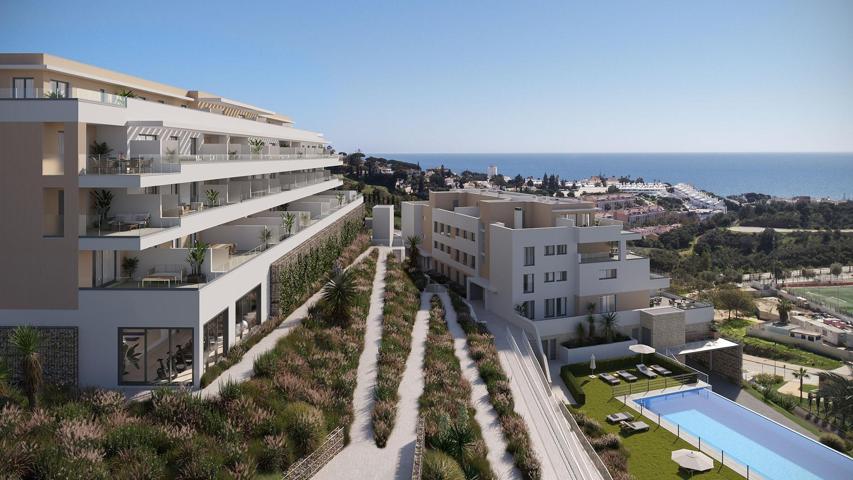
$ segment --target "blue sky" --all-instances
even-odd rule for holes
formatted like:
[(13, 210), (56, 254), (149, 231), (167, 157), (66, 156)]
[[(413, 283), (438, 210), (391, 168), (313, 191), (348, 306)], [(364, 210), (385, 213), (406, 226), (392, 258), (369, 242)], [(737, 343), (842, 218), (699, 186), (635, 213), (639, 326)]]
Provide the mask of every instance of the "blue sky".
[(151, 1), (118, 7), (114, 2), (37, 2), (4, 1), (0, 11), (0, 51), (43, 51), (175, 85), (212, 92), (291, 115), (300, 127), (322, 131), (339, 150), (377, 152), (641, 152), (728, 151), (853, 151), (853, 0), (564, 1), (427, 1), (419, 2), (305, 1), (235, 2)]

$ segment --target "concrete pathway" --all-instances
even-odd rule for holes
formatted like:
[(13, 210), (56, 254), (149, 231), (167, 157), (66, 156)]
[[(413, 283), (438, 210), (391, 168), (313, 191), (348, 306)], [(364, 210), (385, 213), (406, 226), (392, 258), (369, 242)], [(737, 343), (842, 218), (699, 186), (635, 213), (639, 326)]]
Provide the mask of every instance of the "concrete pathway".
[[(418, 400), (423, 390), (423, 361), (428, 322), (431, 294), (422, 294), (421, 307), (416, 316), (412, 334), (412, 344), (398, 392), (400, 397), (397, 407), (397, 416), (394, 428), (384, 449), (375, 446), (371, 424), (373, 400), (373, 389), (376, 378), (376, 361), (381, 333), (381, 319), (382, 305), (377, 305), (378, 317), (373, 316), (373, 302), (369, 318), (374, 320), (367, 326), (375, 335), (371, 334), (360, 360), (356, 391), (355, 418), (351, 432), (351, 442), (312, 478), (320, 480), (357, 479), (365, 478), (378, 479), (410, 479), (414, 454), (418, 412)], [(374, 281), (374, 290), (380, 283), (384, 293), (384, 257), (382, 257), (383, 273), (382, 282)], [(369, 398), (363, 396), (369, 393)]]
[[(256, 358), (262, 354), (274, 348), (280, 339), (288, 335), (307, 315), (307, 310), (321, 299), (322, 292), (318, 291), (299, 307), (292, 312), (281, 324), (246, 352), (240, 361), (225, 371), (209, 385), (200, 391), (201, 397), (212, 398), (219, 396), (220, 387), (229, 381), (236, 382), (242, 382), (251, 378), (254, 374), (253, 366)], [(357, 257), (347, 268), (348, 269), (360, 262), (372, 252), (373, 246)]]
[(511, 454), (506, 451), (507, 446), (497, 413), (491, 404), (486, 386), (480, 377), (477, 366), (469, 353), (467, 343), (467, 337), (457, 319), (457, 314), (447, 293), (437, 294), (442, 301), (446, 312), (446, 319), (449, 330), (453, 337), (455, 354), (460, 363), (463, 376), (471, 385), (471, 400), (475, 410), (475, 417), (481, 428), (484, 440), (488, 449), (487, 457), (492, 468), (498, 479), (521, 479), (520, 471), (514, 466), (514, 460)]
[(555, 386), (556, 380), (549, 385), (536, 360), (519, 346), (520, 351), (516, 352), (512, 342), (527, 342), (520, 330), (514, 334), (508, 329), (509, 325), (503, 319), (485, 310), (475, 302), (473, 308), (478, 320), (486, 323), (494, 336), (501, 364), (510, 379), (510, 385), (515, 403), (515, 410), (524, 419), (530, 435), (532, 445), (541, 463), (543, 480), (586, 479), (600, 479), (600, 475), (566, 420), (557, 409), (557, 402), (567, 400), (568, 393)]

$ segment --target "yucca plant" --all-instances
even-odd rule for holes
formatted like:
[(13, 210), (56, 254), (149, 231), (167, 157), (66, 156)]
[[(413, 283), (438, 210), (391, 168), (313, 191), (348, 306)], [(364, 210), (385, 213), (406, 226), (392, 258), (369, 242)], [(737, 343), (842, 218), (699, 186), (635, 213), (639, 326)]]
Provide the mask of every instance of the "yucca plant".
[(43, 383), (43, 369), (39, 352), (38, 351), (41, 341), (40, 334), (37, 329), (31, 326), (18, 326), (13, 332), (9, 340), (10, 343), (17, 353), (21, 358), (21, 364), (23, 375), (23, 387), (29, 403), (29, 408), (34, 409), (37, 405), (37, 398)]
[(336, 194), (336, 198), (338, 202), (338, 206), (340, 206), (342, 205), (345, 198), (345, 195), (341, 192), (337, 192)]
[(136, 98), (136, 96), (133, 90), (127, 89), (121, 89), (117, 94), (118, 96), (126, 98)]
[(213, 189), (208, 189), (205, 193), (207, 200), (209, 206), (214, 206), (218, 205), (218, 200), (220, 192)]
[(269, 242), (272, 236), (272, 232), (267, 226), (263, 226), (263, 229), (260, 234), (260, 239), (264, 250), (268, 249)]
[(103, 189), (99, 190), (93, 190), (91, 193), (93, 204), (95, 211), (98, 216), (98, 228), (107, 220), (111, 207), (111, 203), (114, 196), (112, 192), (108, 190)]
[(94, 140), (93, 141), (89, 148), (91, 155), (109, 155), (114, 150), (108, 146), (107, 142), (98, 142)]
[(347, 325), (349, 321), (352, 307), (355, 301), (357, 294), (355, 280), (352, 275), (348, 270), (341, 270), (330, 276), (323, 289), (322, 294), (322, 299), (329, 315), (334, 323), (342, 325)]
[(187, 262), (190, 264), (192, 273), (191, 277), (195, 281), (205, 281), (201, 273), (201, 267), (204, 262), (207, 250), (209, 245), (203, 242), (196, 241), (189, 250), (187, 257)]
[(602, 326), (602, 332), (605, 338), (608, 343), (612, 342), (614, 337), (616, 333), (616, 329), (618, 325), (618, 316), (616, 312), (609, 312), (601, 315), (600, 322)]

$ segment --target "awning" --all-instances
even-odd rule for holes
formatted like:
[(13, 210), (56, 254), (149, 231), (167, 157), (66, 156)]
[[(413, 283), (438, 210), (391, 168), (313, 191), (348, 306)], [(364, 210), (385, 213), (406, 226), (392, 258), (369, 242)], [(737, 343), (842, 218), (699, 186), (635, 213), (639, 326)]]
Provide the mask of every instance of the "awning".
[(686, 355), (694, 353), (704, 352), (723, 349), (727, 348), (736, 347), (738, 344), (722, 338), (690, 342), (680, 346), (667, 348), (669, 352), (677, 355)]

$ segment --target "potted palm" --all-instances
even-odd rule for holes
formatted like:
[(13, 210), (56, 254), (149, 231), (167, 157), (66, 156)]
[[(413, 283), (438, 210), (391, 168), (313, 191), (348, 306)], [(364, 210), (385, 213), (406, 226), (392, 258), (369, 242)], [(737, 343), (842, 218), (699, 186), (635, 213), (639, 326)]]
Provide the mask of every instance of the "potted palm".
[(218, 206), (218, 200), (220, 192), (214, 189), (210, 189), (205, 192), (207, 201), (208, 202), (208, 206), (212, 207), (214, 206)]
[(249, 147), (250, 145), (250, 150), (252, 154), (257, 155), (261, 154), (265, 145), (264, 141), (259, 138), (253, 138), (248, 141)]
[(344, 192), (337, 192), (336, 194), (336, 198), (338, 202), (338, 207), (342, 206), (345, 196), (343, 193)]
[(92, 190), (91, 195), (94, 208), (98, 218), (95, 223), (96, 228), (100, 229), (103, 223), (107, 220), (113, 198), (113, 193), (108, 190), (102, 189), (100, 190)]
[(271, 230), (265, 225), (264, 225), (260, 235), (261, 244), (263, 245), (262, 249), (265, 250), (268, 248), (269, 242), (271, 238), (272, 234)]
[(121, 265), (123, 273), (129, 278), (132, 279), (134, 274), (138, 267), (139, 261), (139, 257), (124, 257)]
[(295, 223), (296, 217), (293, 213), (289, 212), (282, 213), (282, 225), (285, 230), (287, 238), (292, 235), (292, 231)]
[(206, 254), (208, 248), (208, 244), (201, 242), (195, 242), (192, 247), (190, 247), (187, 257), (187, 261), (190, 265), (192, 273), (187, 278), (188, 283), (206, 283), (206, 276), (201, 271), (201, 267), (204, 262)]
[(20, 358), (22, 372), (23, 374), (23, 385), (30, 409), (36, 408), (39, 394), (43, 381), (43, 370), (39, 348), (41, 341), (40, 334), (36, 328), (22, 325), (17, 327), (9, 338), (9, 342)]

